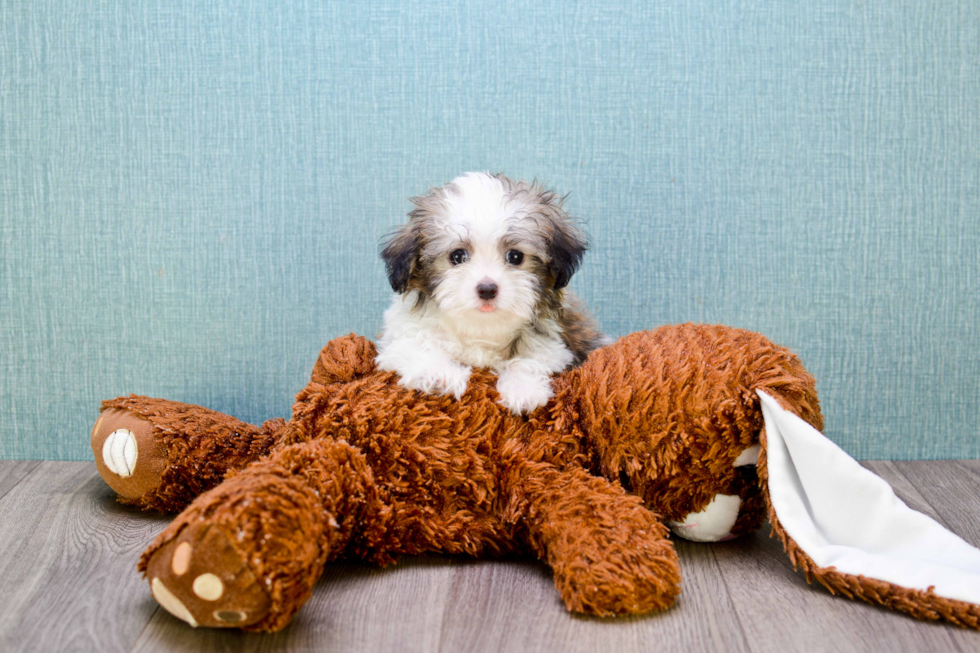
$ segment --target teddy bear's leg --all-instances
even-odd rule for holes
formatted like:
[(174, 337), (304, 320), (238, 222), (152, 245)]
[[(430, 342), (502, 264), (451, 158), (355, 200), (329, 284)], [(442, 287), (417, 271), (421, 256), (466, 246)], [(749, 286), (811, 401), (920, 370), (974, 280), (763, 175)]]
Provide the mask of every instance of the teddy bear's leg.
[(639, 498), (625, 492), (621, 487), (578, 468), (561, 471), (549, 466), (529, 466), (521, 484), (527, 500), (524, 515), (531, 545), (553, 570), (556, 586), (569, 610), (606, 616), (616, 614), (639, 613), (668, 608), (680, 591), (680, 570), (675, 550), (657, 516), (643, 506)]
[(293, 615), (309, 597), (326, 561), (342, 552), (355, 537), (360, 541), (375, 537), (358, 526), (363, 521), (382, 531), (388, 513), (375, 490), (373, 477), (360, 451), (343, 442), (321, 440), (289, 446), (229, 477), (224, 483), (197, 498), (145, 551), (139, 563), (159, 604), (193, 626), (234, 627), (260, 631), (276, 631), (286, 626)]
[(106, 401), (91, 434), (91, 443), (97, 467), (102, 477), (123, 502), (166, 512), (178, 512), (202, 492), (220, 483), (229, 470), (240, 468), (266, 454), (276, 442), (285, 422), (273, 420), (260, 427), (245, 423), (224, 414), (197, 406), (168, 400), (129, 396)]

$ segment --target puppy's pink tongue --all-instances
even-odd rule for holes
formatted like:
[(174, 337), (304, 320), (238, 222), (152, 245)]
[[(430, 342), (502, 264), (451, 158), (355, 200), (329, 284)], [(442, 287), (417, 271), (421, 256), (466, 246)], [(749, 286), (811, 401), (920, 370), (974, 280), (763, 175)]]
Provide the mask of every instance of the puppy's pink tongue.
[(496, 308), (492, 305), (485, 305), (487, 304), (480, 306), (479, 309), (482, 312), (487, 312), (485, 313), (493, 312)]

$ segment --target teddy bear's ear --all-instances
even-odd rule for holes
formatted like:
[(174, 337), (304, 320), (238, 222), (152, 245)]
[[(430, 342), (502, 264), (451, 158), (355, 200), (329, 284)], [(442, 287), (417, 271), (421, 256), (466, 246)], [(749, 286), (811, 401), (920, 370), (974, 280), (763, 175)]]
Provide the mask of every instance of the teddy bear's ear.
[(330, 341), (321, 351), (311, 376), (311, 382), (324, 385), (334, 383), (343, 383), (351, 381), (376, 371), (374, 360), (378, 354), (374, 343), (361, 336), (353, 334), (336, 338)]
[(389, 282), (393, 290), (398, 293), (404, 293), (407, 289), (409, 280), (417, 265), (422, 246), (421, 231), (415, 221), (411, 221), (389, 235), (384, 242), (381, 257), (385, 263)]
[(775, 397), (758, 390), (765, 426), (764, 475), (770, 508), (769, 521), (796, 565), (803, 567), (808, 579), (814, 578), (832, 592), (899, 609), (922, 619), (942, 618), (960, 625), (976, 628), (980, 622), (980, 551), (928, 516), (915, 511), (898, 499), (888, 483), (863, 466), (805, 421), (782, 406)]

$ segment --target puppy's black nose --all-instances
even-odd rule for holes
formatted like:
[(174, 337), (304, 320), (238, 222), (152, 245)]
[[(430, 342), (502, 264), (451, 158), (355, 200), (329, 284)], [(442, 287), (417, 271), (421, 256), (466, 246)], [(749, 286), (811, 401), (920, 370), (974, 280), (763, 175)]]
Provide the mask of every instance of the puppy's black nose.
[(477, 285), (476, 291), (479, 297), (484, 300), (490, 300), (496, 297), (498, 290), (498, 286), (492, 282), (482, 282)]

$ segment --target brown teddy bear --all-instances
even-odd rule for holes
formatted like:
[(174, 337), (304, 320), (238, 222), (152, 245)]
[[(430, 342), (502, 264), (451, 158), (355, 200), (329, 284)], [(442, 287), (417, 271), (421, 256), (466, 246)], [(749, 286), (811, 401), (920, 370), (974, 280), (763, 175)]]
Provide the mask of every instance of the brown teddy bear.
[[(584, 364), (553, 378), (554, 399), (525, 418), (500, 407), (492, 374), (476, 371), (461, 400), (401, 388), (396, 375), (375, 370), (375, 345), (355, 335), (335, 339), (322, 350), (307, 386), (297, 397), (291, 421), (271, 420), (259, 428), (197, 406), (135, 396), (106, 401), (91, 436), (99, 472), (123, 501), (149, 509), (182, 513), (144, 552), (139, 565), (160, 605), (189, 624), (272, 631), (284, 628), (309, 597), (326, 561), (347, 556), (387, 565), (405, 554), (439, 553), (491, 556), (530, 550), (552, 569), (557, 589), (569, 610), (602, 615), (637, 613), (668, 608), (679, 592), (679, 564), (667, 530), (695, 540), (722, 540), (756, 528), (767, 515), (795, 565), (833, 591), (899, 609), (921, 618), (941, 618), (974, 628), (980, 625), (979, 601), (948, 596), (823, 565), (786, 532), (770, 498), (792, 484), (767, 482), (767, 429), (819, 431), (823, 425), (813, 380), (793, 354), (755, 333), (723, 327), (683, 325), (632, 334), (594, 352)], [(813, 539), (793, 518), (801, 542)]]

